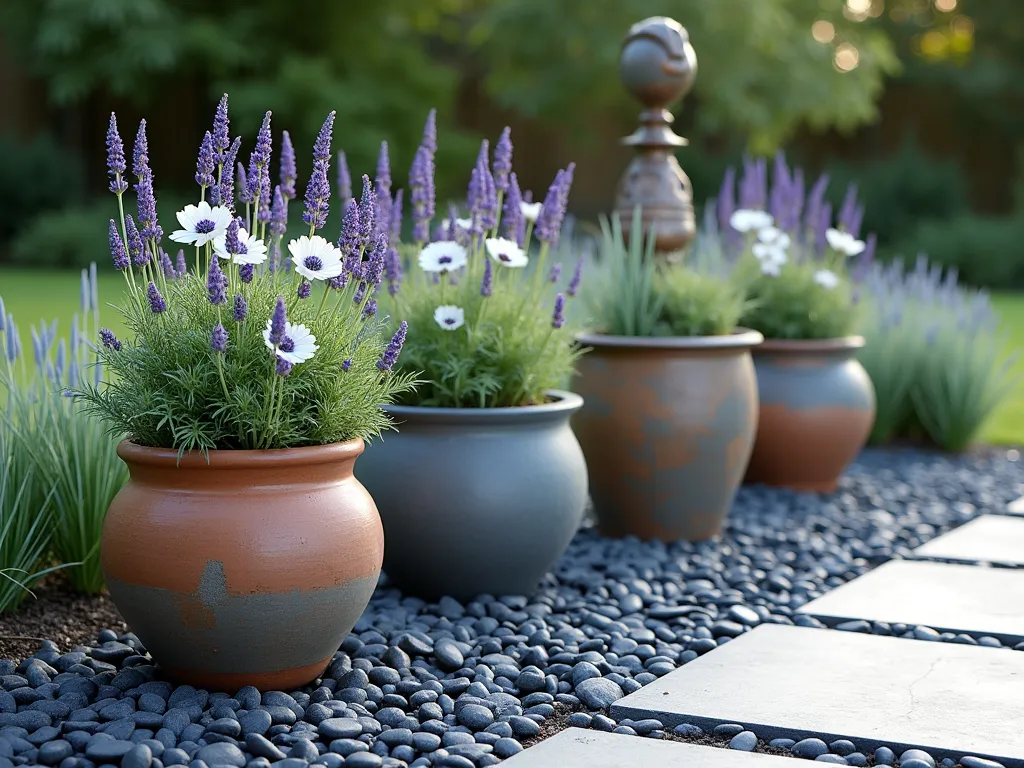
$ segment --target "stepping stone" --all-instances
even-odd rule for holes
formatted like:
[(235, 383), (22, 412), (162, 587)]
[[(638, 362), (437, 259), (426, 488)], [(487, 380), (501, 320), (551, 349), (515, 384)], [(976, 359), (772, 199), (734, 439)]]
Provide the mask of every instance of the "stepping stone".
[(1024, 516), (1024, 497), (1020, 497), (1008, 505), (1006, 511), (1010, 514)]
[(916, 556), (968, 562), (982, 562), (1024, 566), (1024, 517), (996, 515), (984, 515), (930, 541), (913, 551)]
[(848, 738), (864, 753), (884, 744), (898, 750), (920, 747), (939, 757), (983, 756), (1003, 762), (1008, 768), (1024, 768), (1024, 733), (1019, 716), (1024, 710), (1024, 653), (1001, 652), (982, 647), (779, 625), (761, 625), (614, 703), (611, 708), (613, 718), (657, 718), (670, 727), (686, 721), (708, 728), (724, 722), (742, 724), (762, 739), (818, 737), (827, 741)]
[(568, 728), (502, 762), (503, 768), (793, 768), (795, 762), (790, 758), (711, 747), (575, 728)]
[(830, 625), (852, 619), (921, 625), (934, 629), (978, 636), (992, 636), (1012, 645), (1024, 640), (1024, 570), (990, 568), (934, 562), (897, 560), (886, 563), (856, 579), (829, 592), (801, 608), (800, 612), (812, 615)]

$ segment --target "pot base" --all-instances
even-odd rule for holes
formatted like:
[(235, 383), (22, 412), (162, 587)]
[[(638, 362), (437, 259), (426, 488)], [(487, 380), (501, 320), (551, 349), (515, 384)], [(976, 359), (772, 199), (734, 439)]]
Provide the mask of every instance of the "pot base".
[(262, 691), (274, 690), (285, 691), (298, 689), (321, 676), (333, 658), (333, 653), (324, 660), (310, 665), (277, 671), (252, 674), (240, 673), (205, 673), (187, 669), (161, 666), (159, 668), (169, 677), (180, 684), (186, 684), (212, 691), (234, 692), (245, 686), (251, 685)]

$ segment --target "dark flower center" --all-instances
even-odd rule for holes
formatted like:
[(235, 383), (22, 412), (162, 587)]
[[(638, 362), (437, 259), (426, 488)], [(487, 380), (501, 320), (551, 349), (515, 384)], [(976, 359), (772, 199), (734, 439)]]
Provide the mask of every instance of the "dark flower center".
[(323, 269), (323, 262), (318, 256), (307, 256), (304, 261), (304, 266), (311, 271), (319, 271)]
[(456, 320), (454, 317), (446, 317), (443, 322), (448, 325), (451, 325), (455, 324)]
[(499, 255), (498, 253), (498, 259), (503, 262), (507, 262), (505, 263), (511, 262), (511, 258), (508, 254), (504, 253), (500, 253)]
[(439, 264), (447, 264), (453, 261), (450, 256), (441, 256), (437, 259)]
[(196, 223), (195, 228), (196, 233), (207, 234), (213, 231), (217, 227), (214, 221), (207, 219), (203, 219)]
[(285, 336), (282, 340), (278, 346), (280, 350), (285, 352), (290, 353), (294, 351), (295, 345), (294, 341), (289, 337)]

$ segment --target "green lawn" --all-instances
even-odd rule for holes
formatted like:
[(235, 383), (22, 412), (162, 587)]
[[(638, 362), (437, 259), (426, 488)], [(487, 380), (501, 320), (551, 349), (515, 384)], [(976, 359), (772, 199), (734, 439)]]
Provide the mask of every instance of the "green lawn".
[[(29, 327), (43, 319), (50, 321), (57, 318), (61, 331), (68, 333), (73, 315), (79, 308), (79, 281), (77, 273), (61, 273), (0, 269), (0, 294), (9, 313), (13, 313), (21, 331), (23, 347), (30, 344)], [(1002, 328), (1009, 335), (1008, 348), (1021, 350), (1022, 354), (1016, 362), (1015, 371), (1019, 379), (1012, 395), (986, 426), (982, 436), (983, 441), (995, 444), (1024, 445), (1024, 294), (995, 294), (993, 301), (1002, 322)], [(112, 270), (101, 269), (99, 273), (99, 287), (101, 307), (101, 324), (118, 333), (124, 331), (118, 312), (108, 304), (120, 301), (123, 277)]]

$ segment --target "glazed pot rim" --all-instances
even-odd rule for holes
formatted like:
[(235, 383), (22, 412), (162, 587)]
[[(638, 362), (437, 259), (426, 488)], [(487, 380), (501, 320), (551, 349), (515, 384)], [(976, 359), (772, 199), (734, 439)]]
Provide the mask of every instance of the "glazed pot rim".
[(738, 327), (727, 335), (682, 337), (640, 337), (612, 335), (597, 333), (580, 333), (575, 337), (578, 343), (591, 347), (651, 349), (679, 349), (690, 350), (741, 349), (757, 347), (764, 342), (764, 337), (759, 331)]
[(767, 339), (759, 346), (757, 353), (820, 353), (850, 351), (857, 350), (865, 346), (865, 338), (860, 335), (850, 335), (850, 336), (821, 339), (796, 340), (790, 339)]
[(382, 406), (387, 413), (395, 417), (420, 423), (450, 423), (454, 421), (466, 424), (517, 424), (527, 422), (548, 421), (554, 418), (566, 417), (579, 410), (583, 405), (583, 398), (574, 392), (552, 389), (545, 392), (548, 397), (552, 398), (550, 402), (534, 405), (484, 408), (460, 407), (441, 407), (410, 405), (386, 405)]
[(180, 456), (177, 450), (145, 446), (126, 438), (117, 445), (117, 455), (128, 464), (161, 467), (197, 469), (250, 469), (310, 466), (336, 463), (347, 460), (354, 460), (364, 451), (364, 442), (360, 437), (347, 441), (329, 444), (280, 449), (250, 450), (225, 450), (217, 449), (208, 451), (208, 458), (200, 451), (190, 451)]

